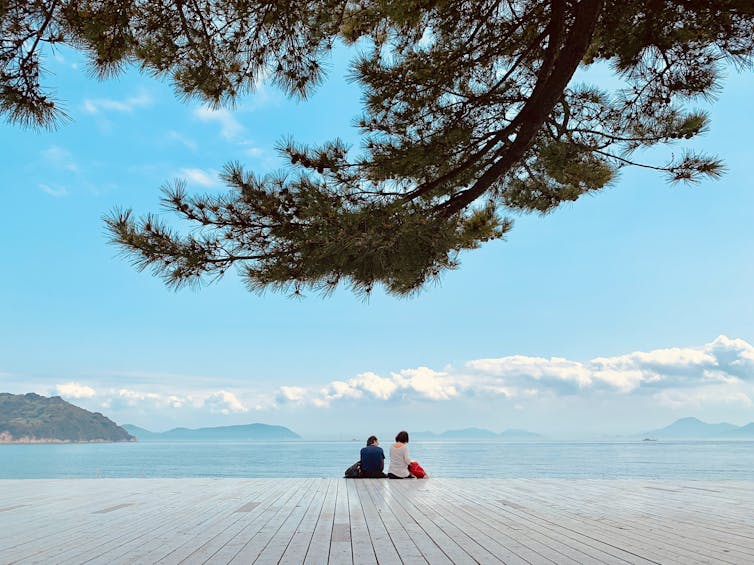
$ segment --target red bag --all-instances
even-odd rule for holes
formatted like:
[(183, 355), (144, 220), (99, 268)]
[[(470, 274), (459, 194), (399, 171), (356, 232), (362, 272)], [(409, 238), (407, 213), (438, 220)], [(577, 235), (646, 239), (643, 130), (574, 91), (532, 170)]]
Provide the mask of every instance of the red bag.
[(411, 474), (417, 478), (421, 479), (426, 477), (427, 475), (425, 471), (417, 461), (413, 461), (409, 464), (408, 469)]

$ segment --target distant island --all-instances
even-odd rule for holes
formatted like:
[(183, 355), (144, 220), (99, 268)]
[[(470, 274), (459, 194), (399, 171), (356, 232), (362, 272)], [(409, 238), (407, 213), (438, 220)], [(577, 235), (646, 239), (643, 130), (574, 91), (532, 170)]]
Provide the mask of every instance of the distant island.
[(163, 432), (153, 432), (137, 426), (128, 424), (123, 426), (127, 431), (141, 441), (164, 440), (290, 440), (301, 439), (301, 436), (284, 426), (270, 425), (259, 423), (252, 424), (201, 428), (196, 429), (178, 428)]
[(754, 439), (754, 421), (744, 426), (738, 426), (728, 423), (719, 423), (713, 424), (704, 422), (694, 417), (681, 418), (666, 427), (640, 434), (648, 438), (667, 439)]
[(33, 393), (18, 395), (0, 392), (0, 443), (73, 443), (96, 442), (124, 442), (133, 441), (137, 439), (101, 413), (88, 411), (69, 403), (58, 396), (46, 397)]
[(525, 440), (540, 439), (542, 436), (536, 433), (520, 429), (508, 429), (499, 433), (483, 428), (469, 427), (469, 428), (450, 430), (439, 433), (428, 431), (413, 432), (411, 435), (419, 439), (472, 439), (507, 440)]

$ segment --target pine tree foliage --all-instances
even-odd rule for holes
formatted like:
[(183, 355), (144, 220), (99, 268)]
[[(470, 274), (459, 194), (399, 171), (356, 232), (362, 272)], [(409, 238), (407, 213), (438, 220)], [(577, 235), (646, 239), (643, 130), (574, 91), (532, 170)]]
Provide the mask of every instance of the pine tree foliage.
[[(308, 148), (286, 140), (279, 149), (290, 164), (285, 173), (260, 177), (231, 162), (222, 174), (230, 192), (221, 196), (191, 196), (181, 181), (164, 187), (164, 205), (194, 229), (179, 231), (153, 215), (138, 218), (130, 210), (116, 211), (105, 220), (114, 239), (139, 268), (149, 268), (175, 287), (212, 279), (237, 266), (251, 290), (270, 288), (298, 293), (310, 287), (328, 292), (344, 281), (359, 292), (369, 292), (376, 283), (399, 295), (415, 292), (446, 269), (456, 267), (459, 252), (503, 236), (512, 227), (506, 216), (514, 212), (544, 213), (611, 184), (622, 167), (639, 166), (660, 170), (672, 181), (691, 182), (721, 174), (722, 165), (718, 158), (682, 151), (668, 163), (645, 163), (635, 156), (643, 150), (692, 138), (707, 129), (708, 116), (692, 107), (696, 100), (714, 95), (724, 63), (750, 70), (754, 51), (754, 4), (749, 0), (313, 0), (28, 0), (0, 1), (0, 108), (10, 120), (33, 125), (51, 125), (59, 115), (54, 102), (40, 85), (42, 51), (64, 42), (89, 52), (92, 67), (103, 77), (132, 62), (153, 75), (169, 77), (180, 95), (223, 105), (255, 87), (264, 77), (292, 96), (306, 97), (323, 77), (322, 61), (336, 41), (371, 46), (353, 62), (351, 76), (364, 90), (364, 113), (358, 119), (364, 147), (351, 149), (337, 139)], [(597, 63), (611, 64), (618, 86), (581, 85), (573, 78), (577, 70)]]

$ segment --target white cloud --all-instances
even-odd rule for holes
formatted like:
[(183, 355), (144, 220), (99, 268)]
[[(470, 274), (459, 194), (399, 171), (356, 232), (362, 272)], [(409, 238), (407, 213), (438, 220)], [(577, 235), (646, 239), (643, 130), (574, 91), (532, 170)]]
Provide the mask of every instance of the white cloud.
[(741, 339), (732, 339), (722, 335), (705, 346), (705, 351), (711, 354), (716, 359), (718, 368), (723, 371), (745, 380), (754, 380), (754, 346)]
[(222, 137), (228, 140), (236, 140), (243, 130), (241, 125), (232, 115), (227, 109), (223, 108), (214, 109), (205, 105), (195, 109), (193, 113), (195, 117), (204, 122), (217, 122), (220, 126), (220, 133)]
[(394, 380), (382, 377), (372, 372), (360, 373), (356, 378), (351, 380), (353, 383), (376, 398), (385, 400), (391, 397), (398, 387)]
[(754, 406), (754, 347), (745, 341), (721, 336), (701, 346), (657, 349), (582, 361), (558, 357), (541, 357), (518, 355), (477, 359), (438, 370), (423, 366), (380, 374), (370, 371), (305, 386), (298, 383), (265, 390), (248, 391), (244, 382), (226, 384), (231, 390), (213, 388), (218, 376), (197, 378), (181, 377), (182, 390), (154, 383), (178, 382), (178, 376), (129, 375), (130, 388), (108, 388), (94, 384), (94, 389), (74, 382), (57, 385), (61, 395), (85, 399), (96, 394), (95, 403), (131, 422), (135, 413), (143, 418), (202, 421), (214, 414), (218, 418), (238, 419), (248, 412), (269, 412), (275, 410), (333, 409), (333, 415), (341, 407), (362, 410), (364, 403), (379, 410), (401, 410), (411, 405), (420, 410), (431, 410), (434, 403), (449, 407), (438, 409), (454, 411), (456, 404), (491, 409), (488, 400), (500, 399), (504, 404), (495, 404), (495, 409), (525, 413), (533, 409), (576, 402), (603, 403), (632, 401), (661, 410), (714, 408), (720, 411), (749, 410)]
[[(337, 401), (369, 398), (385, 401), (398, 399), (411, 400), (446, 401), (457, 397), (493, 395), (521, 399), (550, 396), (604, 393), (621, 395), (646, 392), (665, 404), (681, 402), (677, 398), (703, 399), (705, 395), (694, 391), (705, 390), (718, 390), (716, 398), (729, 398), (741, 404), (750, 401), (746, 393), (738, 390), (737, 386), (754, 379), (754, 347), (744, 341), (721, 336), (702, 347), (660, 349), (611, 357), (597, 357), (585, 363), (560, 357), (543, 358), (519, 355), (471, 360), (458, 369), (451, 367), (442, 372), (425, 367), (401, 370), (384, 377), (372, 372), (364, 372), (351, 379), (334, 380), (323, 386), (310, 388), (296, 387), (280, 387), (276, 398), (282, 402), (292, 401), (326, 407)], [(665, 390), (676, 391), (664, 395), (658, 394)], [(718, 391), (726, 391), (722, 397)]]
[(391, 377), (382, 377), (372, 372), (361, 373), (354, 378), (346, 380), (334, 380), (317, 390), (312, 390), (302, 387), (281, 386), (278, 390), (277, 399), (282, 402), (310, 403), (319, 407), (328, 407), (335, 401), (346, 399), (355, 400), (365, 398), (372, 398), (380, 400), (389, 400), (396, 397), (435, 400), (446, 400), (459, 395), (458, 385), (453, 378), (442, 372), (436, 372), (424, 366), (414, 369), (406, 369), (396, 373), (391, 373)]
[[(226, 390), (184, 393), (121, 388), (100, 393), (101, 405), (114, 409), (122, 409), (126, 407), (138, 410), (142, 413), (157, 412), (164, 412), (168, 409), (194, 414), (208, 411), (213, 414), (220, 414), (224, 415), (247, 412), (248, 408), (235, 394)], [(256, 398), (256, 406), (274, 407), (274, 403), (265, 398)]]
[(393, 379), (396, 383), (401, 391), (417, 393), (419, 397), (435, 400), (446, 400), (458, 395), (458, 391), (456, 379), (449, 377), (447, 373), (434, 371), (426, 367), (420, 367), (415, 369), (406, 369), (392, 375)]
[(658, 380), (656, 376), (647, 376), (642, 370), (632, 369), (615, 370), (606, 368), (595, 369), (593, 375), (595, 382), (601, 383), (614, 388), (622, 392), (628, 393), (640, 387), (643, 381), (650, 382)]
[(754, 404), (751, 397), (741, 390), (730, 390), (726, 387), (707, 387), (699, 389), (685, 390), (670, 389), (664, 390), (652, 396), (660, 405), (666, 406), (674, 410), (683, 409), (696, 409), (713, 404), (726, 404), (730, 405), (735, 404), (748, 408), (752, 407)]
[(144, 392), (127, 389), (121, 389), (118, 391), (118, 395), (123, 398), (132, 401), (142, 401), (149, 400), (156, 401), (161, 399), (161, 395), (154, 393)]
[(56, 390), (60, 396), (71, 398), (89, 398), (93, 397), (97, 394), (95, 389), (77, 382), (70, 382), (68, 383), (60, 384), (56, 385)]
[(466, 367), (485, 375), (508, 381), (532, 381), (546, 387), (567, 391), (574, 391), (592, 385), (592, 373), (581, 363), (558, 357), (546, 358), (516, 355), (499, 358), (474, 360), (467, 363)]
[(39, 183), (39, 188), (44, 192), (54, 197), (60, 197), (67, 196), (69, 191), (64, 187), (53, 187), (47, 184)]
[(272, 106), (278, 106), (285, 100), (279, 91), (272, 89), (265, 84), (264, 80), (268, 75), (264, 72), (258, 79), (252, 95), (246, 99), (242, 108), (248, 111), (255, 111)]
[(228, 391), (220, 390), (207, 397), (204, 401), (204, 406), (210, 409), (211, 413), (220, 413), (226, 415), (232, 413), (247, 412), (248, 410), (239, 400), (236, 395)]
[(337, 380), (330, 382), (328, 387), (322, 389), (322, 393), (326, 398), (328, 400), (335, 400), (343, 398), (361, 398), (363, 395), (363, 391), (352, 382), (348, 382)]
[(244, 154), (255, 161), (257, 167), (261, 167), (261, 170), (274, 170), (280, 167), (280, 159), (276, 152), (271, 149), (273, 148), (258, 146), (254, 141), (247, 139), (239, 141), (239, 145), (244, 148), (242, 150)]
[(731, 340), (723, 335), (701, 347), (657, 349), (646, 352), (637, 352), (611, 357), (597, 357), (587, 362), (581, 362), (555, 357), (549, 359), (533, 357), (513, 356), (494, 359), (481, 359), (468, 362), (467, 367), (497, 384), (515, 387), (531, 386), (557, 394), (574, 393), (583, 390), (606, 389), (626, 393), (640, 389), (651, 390), (700, 386), (714, 382), (730, 382), (754, 378), (754, 347), (742, 340)]
[(184, 168), (180, 170), (180, 174), (196, 184), (208, 187), (216, 186), (218, 183), (217, 174), (215, 171), (207, 172), (201, 169), (195, 168)]
[(282, 402), (299, 402), (305, 400), (308, 394), (307, 389), (297, 386), (281, 386), (279, 389), (278, 399)]
[(185, 397), (174, 395), (168, 395), (165, 400), (168, 406), (175, 408), (181, 408), (191, 401), (191, 397)]
[(195, 141), (173, 130), (167, 131), (167, 138), (171, 140), (175, 141), (183, 145), (192, 151), (196, 151), (198, 147)]
[(41, 152), (43, 159), (50, 165), (63, 170), (74, 172), (78, 171), (78, 165), (73, 159), (71, 153), (67, 150), (57, 145), (53, 145)]
[(90, 114), (96, 114), (107, 111), (122, 112), (131, 112), (137, 108), (152, 106), (153, 100), (147, 93), (143, 93), (123, 100), (118, 100), (106, 98), (92, 99), (85, 99), (83, 105), (84, 111)]
[(697, 368), (709, 366), (715, 363), (715, 357), (704, 350), (688, 348), (671, 348), (654, 350), (649, 352), (636, 352), (626, 355), (609, 358), (596, 358), (591, 361), (592, 366), (602, 367), (607, 370), (628, 370), (640, 367), (660, 373), (669, 372), (683, 372)]

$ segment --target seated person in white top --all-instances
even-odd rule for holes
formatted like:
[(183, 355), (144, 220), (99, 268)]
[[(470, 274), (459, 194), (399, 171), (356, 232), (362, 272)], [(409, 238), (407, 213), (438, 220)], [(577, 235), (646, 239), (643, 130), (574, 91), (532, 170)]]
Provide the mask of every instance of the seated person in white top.
[(395, 438), (395, 442), (390, 449), (390, 461), (388, 471), (388, 478), (393, 479), (398, 479), (413, 478), (408, 469), (411, 460), (408, 451), (407, 445), (409, 441), (409, 437), (407, 431), (400, 431)]

